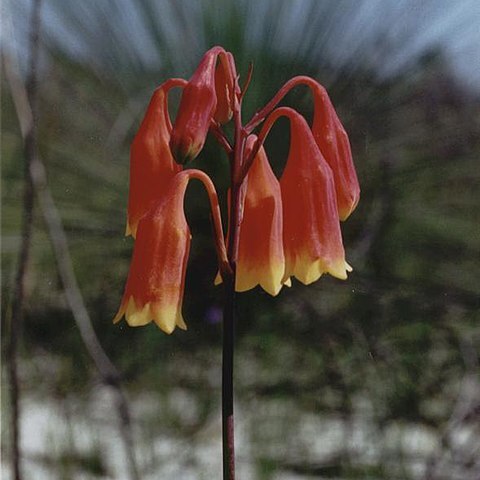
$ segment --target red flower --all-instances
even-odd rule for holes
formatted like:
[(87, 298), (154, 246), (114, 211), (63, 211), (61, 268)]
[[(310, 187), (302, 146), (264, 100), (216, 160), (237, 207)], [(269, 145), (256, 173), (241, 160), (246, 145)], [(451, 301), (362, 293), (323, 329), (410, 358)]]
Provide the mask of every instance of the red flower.
[(312, 128), (313, 136), (325, 159), (332, 169), (334, 180), (340, 219), (345, 220), (355, 208), (359, 201), (360, 189), (352, 157), (348, 136), (338, 117), (326, 91), (320, 84), (312, 80), (309, 84), (314, 97), (314, 115)]
[[(259, 285), (270, 294), (274, 296), (278, 294), (284, 284), (285, 261), (282, 238), (282, 201), (279, 183), (270, 166), (264, 148), (260, 148), (250, 168), (246, 179), (247, 185), (242, 222), (240, 227), (239, 246), (236, 274), (236, 290), (240, 292), (251, 289)], [(247, 139), (246, 150), (247, 157), (255, 143), (257, 137), (251, 134)]]
[[(170, 147), (176, 161), (183, 164), (197, 156), (203, 147), (212, 119), (222, 122), (228, 121), (232, 115), (235, 74), (233, 61), (224, 49), (220, 47), (214, 47), (207, 51), (183, 92), (178, 112), (173, 128), (170, 143)], [(220, 54), (221, 61), (216, 69), (217, 59)]]
[(186, 329), (181, 310), (184, 290), (186, 265), (188, 259), (191, 236), (185, 217), (183, 207), (184, 196), (189, 177), (189, 170), (177, 174), (171, 181), (168, 189), (156, 205), (139, 221), (137, 234), (128, 278), (120, 309), (114, 319), (116, 323), (125, 315), (127, 323), (132, 326), (141, 326), (153, 321), (166, 333), (171, 333), (177, 326)]
[(162, 196), (172, 178), (182, 167), (174, 162), (169, 146), (171, 123), (168, 115), (167, 98), (168, 91), (171, 87), (180, 85), (187, 82), (179, 80), (169, 80), (156, 89), (150, 101), (146, 114), (134, 139), (131, 147), (130, 162), (130, 180), (126, 235), (132, 234), (135, 238), (138, 223), (141, 218), (151, 207), (152, 203)]
[(286, 166), (280, 181), (283, 205), (283, 236), (286, 266), (284, 279), (293, 275), (306, 285), (318, 279), (325, 272), (344, 280), (351, 268), (346, 262), (341, 235), (335, 190), (334, 175), (315, 142), (311, 131), (305, 119), (293, 109), (282, 107), (273, 112), (273, 119), (285, 114), (291, 121), (290, 136), (290, 148)]

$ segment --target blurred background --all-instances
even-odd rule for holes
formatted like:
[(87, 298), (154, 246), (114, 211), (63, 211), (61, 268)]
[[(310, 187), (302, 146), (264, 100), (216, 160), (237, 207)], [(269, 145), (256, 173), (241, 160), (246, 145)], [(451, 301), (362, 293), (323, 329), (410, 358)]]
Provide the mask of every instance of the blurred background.
[[(12, 403), (9, 386), (10, 338), (16, 330), (21, 464), (25, 479), (204, 479), (221, 478), (221, 288), (212, 286), (216, 271), (207, 198), (201, 187), (191, 184), (186, 198), (187, 217), (193, 234), (184, 305), (188, 331), (167, 336), (152, 325), (135, 329), (110, 323), (119, 305), (129, 265), (133, 239), (124, 237), (130, 145), (154, 88), (171, 76), (189, 78), (204, 52), (217, 43), (233, 53), (242, 79), (253, 61), (253, 80), (244, 103), (246, 120), (292, 76), (306, 73), (325, 85), (349, 134), (363, 194), (357, 210), (342, 226), (347, 258), (355, 269), (345, 283), (326, 276), (307, 288), (297, 282), (274, 299), (258, 289), (239, 295), (235, 374), (237, 476), (241, 479), (413, 479), (478, 480), (480, 476), (479, 288), (480, 284), (480, 3), (475, 0), (396, 0), (238, 0), (232, 1), (114, 0), (5, 0), (2, 5), (2, 360), (2, 479), (11, 479)], [(30, 254), (26, 266), (21, 328), (12, 323), (21, 248), (25, 150), (20, 127), (18, 101), (26, 95), (35, 104), (34, 127), (38, 155), (48, 178), (33, 206)], [(205, 170), (213, 177), (224, 205), (228, 168), (224, 152), (212, 140), (191, 166)], [(281, 173), (288, 151), (288, 123), (279, 121), (268, 138), (267, 149), (276, 173)], [(311, 120), (313, 103), (307, 89), (299, 87), (283, 100)], [(83, 342), (89, 319), (98, 338), (97, 348)], [(114, 365), (122, 382), (98, 358), (98, 344)], [(31, 83), (31, 57), (37, 58), (36, 82)], [(37, 3), (38, 18), (32, 22), (33, 3)], [(179, 96), (172, 94), (172, 116)]]

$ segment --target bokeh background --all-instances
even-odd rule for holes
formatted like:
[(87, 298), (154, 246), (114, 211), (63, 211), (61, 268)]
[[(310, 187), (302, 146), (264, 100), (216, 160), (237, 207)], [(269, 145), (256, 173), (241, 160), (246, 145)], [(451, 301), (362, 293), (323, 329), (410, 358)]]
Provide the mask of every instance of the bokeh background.
[[(153, 326), (135, 329), (110, 323), (120, 303), (133, 242), (124, 236), (128, 180), (129, 146), (154, 88), (170, 76), (189, 78), (205, 50), (218, 43), (233, 52), (242, 78), (253, 61), (253, 79), (244, 103), (247, 119), (293, 75), (309, 74), (325, 85), (349, 134), (362, 189), (362, 200), (352, 217), (342, 225), (347, 257), (355, 269), (345, 283), (326, 276), (307, 288), (297, 282), (274, 299), (258, 289), (239, 295), (235, 373), (238, 479), (411, 479), (478, 480), (480, 473), (479, 291), (480, 287), (480, 5), (479, 1), (301, 0), (198, 0), (43, 0), (40, 7), (36, 101), (38, 153), (45, 166), (50, 192), (63, 223), (76, 281), (101, 346), (121, 374), (121, 390), (127, 399), (131, 419), (130, 428), (118, 411), (118, 396), (97, 368), (81, 338), (55, 258), (49, 231), (39, 204), (34, 206), (32, 246), (28, 265), (18, 355), (22, 465), (25, 479), (213, 479), (221, 476), (221, 288), (212, 285), (216, 270), (206, 194), (192, 183), (186, 198), (187, 216), (193, 235), (184, 305), (188, 331), (167, 336)], [(20, 246), (25, 154), (12, 92), (25, 84), (30, 56), (31, 0), (9, 0), (2, 4), (2, 57), (18, 75), (2, 75), (2, 346), (5, 353), (11, 331), (11, 307)], [(224, 153), (210, 140), (192, 165), (211, 174), (224, 202), (228, 168)], [(4, 352), (2, 372), (2, 478), (10, 479), (11, 442), (8, 361)], [(281, 173), (288, 150), (288, 124), (280, 122), (269, 137), (266, 146), (276, 173)], [(283, 101), (311, 119), (312, 103), (307, 89), (298, 88)], [(172, 95), (172, 116), (179, 98)]]

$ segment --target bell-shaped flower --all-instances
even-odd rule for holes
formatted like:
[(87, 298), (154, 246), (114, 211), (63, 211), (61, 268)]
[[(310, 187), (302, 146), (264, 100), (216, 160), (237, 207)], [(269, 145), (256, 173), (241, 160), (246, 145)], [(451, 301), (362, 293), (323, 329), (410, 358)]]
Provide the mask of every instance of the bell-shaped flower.
[[(234, 82), (233, 61), (222, 47), (214, 47), (205, 54), (193, 75), (184, 89), (170, 139), (170, 147), (176, 161), (181, 164), (193, 159), (199, 154), (204, 145), (211, 121), (215, 119), (221, 122), (227, 121), (232, 115)], [(219, 54), (221, 58), (220, 65), (216, 69), (217, 61)]]
[(160, 200), (140, 219), (129, 273), (120, 309), (114, 319), (115, 324), (125, 315), (127, 323), (132, 326), (141, 326), (153, 321), (166, 333), (171, 333), (177, 326), (186, 329), (182, 314), (182, 304), (184, 289), (186, 268), (189, 252), (191, 236), (184, 213), (183, 207), (185, 190), (188, 182), (188, 170), (177, 174), (171, 181), (168, 189)]
[(354, 165), (348, 136), (337, 114), (325, 89), (320, 84), (312, 81), (310, 85), (314, 99), (314, 115), (312, 127), (312, 132), (316, 142), (333, 173), (340, 220), (345, 220), (355, 208), (358, 203), (360, 194), (360, 188)]
[(283, 206), (283, 237), (286, 266), (284, 278), (294, 276), (306, 285), (315, 281), (325, 272), (344, 280), (351, 268), (346, 262), (340, 228), (335, 190), (334, 175), (315, 142), (311, 131), (305, 119), (295, 111), (285, 106), (274, 111), (273, 116), (287, 115), (290, 120), (290, 147), (286, 165), (280, 180)]
[[(236, 290), (240, 292), (248, 290), (260, 285), (265, 291), (274, 296), (278, 294), (284, 282), (285, 266), (282, 233), (283, 227), (281, 191), (279, 183), (271, 168), (264, 149), (262, 145), (257, 153), (246, 178), (247, 183), (242, 222), (239, 231), (239, 239), (238, 256), (236, 268)], [(247, 140), (246, 149), (247, 157), (256, 142), (256, 135), (250, 135)]]
[(130, 180), (126, 235), (132, 234), (135, 238), (139, 220), (163, 194), (173, 176), (183, 168), (174, 162), (169, 146), (171, 125), (168, 115), (167, 97), (168, 89), (173, 85), (172, 81), (167, 81), (156, 90), (151, 99), (144, 118), (131, 146), (130, 161)]

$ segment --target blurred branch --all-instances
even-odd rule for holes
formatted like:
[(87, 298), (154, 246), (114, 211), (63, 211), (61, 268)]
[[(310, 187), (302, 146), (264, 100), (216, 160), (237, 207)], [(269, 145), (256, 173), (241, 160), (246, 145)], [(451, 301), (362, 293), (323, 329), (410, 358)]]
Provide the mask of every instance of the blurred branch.
[[(47, 177), (44, 165), (37, 151), (36, 145), (34, 142), (29, 150), (28, 161), (28, 169), (26, 173), (26, 183), (30, 186), (29, 199), (33, 206), (33, 194), (36, 193), (44, 220), (47, 226), (57, 264), (58, 271), (61, 278), (66, 297), (84, 344), (96, 366), (102, 378), (103, 382), (111, 387), (115, 394), (115, 401), (121, 423), (121, 432), (124, 442), (132, 480), (139, 480), (139, 475), (134, 454), (130, 413), (126, 398), (121, 386), (120, 374), (110, 360), (101, 346), (94, 330), (79, 287), (75, 275), (69, 251), (67, 238), (63, 227), (60, 215), (48, 186)], [(10, 87), (26, 148), (29, 143), (29, 132), (35, 131), (34, 114), (27, 90), (24, 87), (10, 58), (3, 56), (6, 77)]]
[[(18, 344), (23, 320), (23, 311), (25, 292), (25, 282), (31, 245), (34, 203), (34, 188), (31, 176), (29, 172), (34, 159), (36, 148), (36, 125), (34, 119), (36, 108), (38, 52), (40, 25), (40, 16), (41, 0), (34, 0), (30, 21), (30, 59), (26, 89), (24, 90), (23, 99), (19, 106), (24, 114), (25, 120), (22, 127), (22, 133), (24, 140), (24, 182), (22, 231), (17, 270), (15, 281), (12, 303), (10, 333), (7, 355), (9, 374), (11, 410), (11, 449), (12, 475), (15, 480), (21, 480), (22, 476), (20, 460), (20, 437), (21, 433), (20, 427), (19, 382), (18, 374), (17, 355)], [(31, 104), (27, 115), (25, 106)]]
[[(480, 471), (480, 464), (475, 462), (480, 444), (471, 438), (474, 436), (473, 431), (468, 432), (465, 428), (479, 426), (480, 412), (480, 383), (478, 379), (478, 370), (479, 364), (477, 354), (472, 339), (462, 335), (459, 339), (461, 352), (466, 368), (466, 372), (460, 386), (458, 395), (451, 415), (440, 437), (440, 447), (430, 458), (427, 462), (425, 480), (435, 480), (443, 477), (443, 472), (440, 467), (446, 457), (451, 461), (462, 464), (465, 473), (472, 473), (472, 478), (477, 478)], [(455, 448), (455, 440), (462, 433), (464, 438), (463, 443), (470, 446), (470, 452)], [(465, 440), (469, 432), (470, 434), (470, 441)]]

